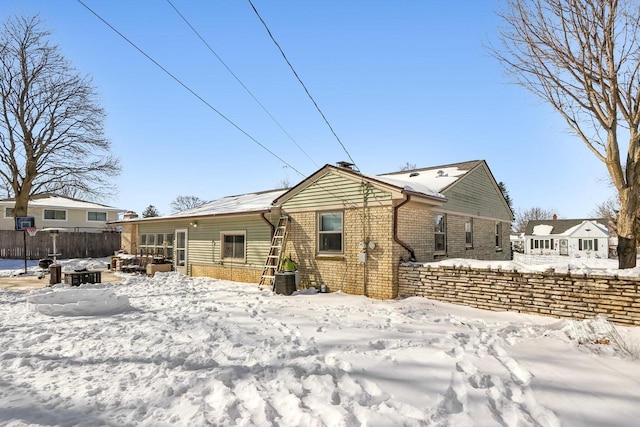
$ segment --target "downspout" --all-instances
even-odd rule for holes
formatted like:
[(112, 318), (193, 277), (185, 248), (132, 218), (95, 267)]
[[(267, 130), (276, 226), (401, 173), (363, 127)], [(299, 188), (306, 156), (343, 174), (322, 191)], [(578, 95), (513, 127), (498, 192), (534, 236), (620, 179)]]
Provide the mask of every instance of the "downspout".
[(264, 213), (261, 213), (261, 218), (270, 226), (271, 230), (271, 237), (272, 239), (275, 233), (275, 225), (272, 224), (266, 217), (266, 212), (262, 212)]
[(411, 198), (409, 194), (405, 195), (406, 199), (395, 207), (393, 213), (394, 214), (393, 221), (393, 237), (394, 241), (400, 245), (409, 252), (411, 256), (409, 261), (416, 261), (415, 253), (413, 249), (401, 240), (399, 239), (397, 234), (398, 232), (398, 212), (400, 208), (409, 202)]

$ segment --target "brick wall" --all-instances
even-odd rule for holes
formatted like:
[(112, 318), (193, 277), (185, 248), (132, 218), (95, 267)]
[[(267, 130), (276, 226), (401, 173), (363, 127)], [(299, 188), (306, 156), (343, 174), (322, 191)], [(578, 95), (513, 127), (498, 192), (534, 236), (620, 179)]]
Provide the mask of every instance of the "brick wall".
[(190, 275), (196, 277), (210, 277), (225, 280), (252, 283), (259, 283), (262, 273), (262, 269), (243, 267), (234, 267), (230, 265), (191, 264), (190, 265)]
[(437, 267), (414, 264), (404, 264), (399, 267), (398, 280), (399, 284), (398, 293), (401, 297), (420, 296), (446, 302), (495, 311), (510, 311), (576, 319), (592, 318), (598, 315), (604, 315), (612, 322), (625, 325), (640, 325), (640, 278), (619, 278), (614, 276), (554, 273), (555, 272), (531, 273), (483, 269), (472, 269), (468, 267)]
[[(414, 250), (417, 262), (430, 262), (435, 259), (450, 258), (458, 258), (492, 260), (506, 260), (510, 259), (509, 223), (503, 223), (502, 244), (502, 250), (496, 250), (495, 241), (495, 220), (477, 218), (473, 218), (473, 245), (470, 249), (466, 247), (465, 227), (466, 216), (456, 215), (446, 212), (446, 241), (447, 249), (445, 254), (434, 254), (434, 235), (435, 217), (438, 213), (420, 206), (407, 205), (400, 208), (399, 212), (398, 237)], [(401, 251), (398, 259), (402, 258), (408, 260), (408, 251)]]
[[(397, 294), (395, 275), (398, 258), (393, 257), (392, 223), (393, 211), (391, 207), (368, 207), (360, 208), (344, 209), (344, 231), (343, 254), (339, 256), (325, 256), (317, 255), (317, 212), (299, 212), (289, 213), (290, 219), (287, 243), (284, 249), (284, 254), (291, 257), (298, 265), (302, 288), (324, 284), (332, 291), (340, 290), (350, 294), (365, 295), (373, 298), (384, 299), (394, 298)], [(367, 249), (367, 263), (358, 262), (358, 253), (362, 251), (357, 244), (363, 241), (371, 241), (375, 243), (375, 249)]]
[(125, 251), (130, 254), (134, 254), (137, 253), (137, 236), (138, 228), (137, 224), (122, 224), (121, 239), (121, 249)]

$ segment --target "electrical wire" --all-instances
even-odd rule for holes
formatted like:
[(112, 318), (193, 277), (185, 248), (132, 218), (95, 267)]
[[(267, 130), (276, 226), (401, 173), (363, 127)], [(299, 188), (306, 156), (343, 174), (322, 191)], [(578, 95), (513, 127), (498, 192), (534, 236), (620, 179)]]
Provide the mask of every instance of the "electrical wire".
[(274, 122), (282, 131), (316, 167), (320, 167), (288, 132), (284, 128), (279, 122), (256, 97), (215, 51), (189, 21), (177, 8), (172, 2), (171, 0), (166, 0), (169, 4), (180, 17), (209, 50), (235, 79), (253, 99)]
[[(266, 151), (285, 165), (293, 170), (305, 179), (307, 177), (304, 174), (276, 154), (271, 150), (245, 131), (238, 125), (219, 111), (208, 102), (159, 63), (119, 31), (81, 0), (76, 0), (78, 2), (101, 21), (144, 56), (181, 86), (212, 110), (230, 124)], [(309, 185), (318, 185), (324, 191), (342, 202), (344, 208), (355, 208), (356, 204), (350, 201), (344, 196), (337, 194), (317, 180)]]
[(170, 77), (185, 89), (235, 128), (242, 133), (259, 146), (288, 167), (297, 172), (300, 176), (305, 177), (305, 175), (293, 166), (287, 162), (243, 129), (217, 109), (164, 67), (119, 31), (81, 0), (77, 0), (79, 3), (117, 34)]
[(265, 28), (269, 36), (280, 52), (286, 62), (310, 99), (317, 110), (322, 117), (334, 136), (341, 146), (349, 158), (352, 164), (356, 166), (356, 170), (359, 170), (355, 162), (343, 143), (338, 136), (315, 100), (310, 93), (306, 86), (301, 79), (279, 44), (275, 39), (269, 28), (255, 7), (251, 0), (248, 0), (253, 10)]

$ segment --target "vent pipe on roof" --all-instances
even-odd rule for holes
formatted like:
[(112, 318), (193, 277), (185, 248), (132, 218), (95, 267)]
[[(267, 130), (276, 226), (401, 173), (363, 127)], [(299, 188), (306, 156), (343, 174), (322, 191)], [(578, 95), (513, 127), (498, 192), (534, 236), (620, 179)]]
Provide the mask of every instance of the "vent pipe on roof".
[(557, 221), (558, 218), (556, 214), (554, 214), (553, 217), (553, 221)]

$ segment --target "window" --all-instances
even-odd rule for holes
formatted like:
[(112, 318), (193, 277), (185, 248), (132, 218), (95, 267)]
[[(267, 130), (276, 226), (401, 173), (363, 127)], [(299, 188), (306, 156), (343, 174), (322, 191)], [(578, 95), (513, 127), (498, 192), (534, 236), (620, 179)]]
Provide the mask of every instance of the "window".
[(579, 239), (578, 242), (579, 250), (582, 251), (597, 251), (598, 249), (598, 239)]
[(13, 212), (13, 208), (6, 207), (5, 210), (5, 218), (7, 218), (14, 217)]
[(530, 245), (531, 249), (537, 249), (556, 250), (555, 246), (554, 239), (531, 239), (531, 243)]
[(318, 214), (318, 253), (343, 253), (343, 212), (326, 212)]
[(173, 259), (173, 247), (174, 233), (165, 233), (153, 234), (147, 233), (149, 234), (141, 234), (139, 241), (139, 248), (142, 253), (146, 254), (150, 254), (158, 256), (162, 256), (168, 259)]
[(465, 222), (465, 244), (466, 248), (472, 248), (473, 246), (473, 219), (471, 218), (467, 218)]
[(446, 252), (446, 216), (443, 214), (439, 214), (435, 216), (434, 236), (435, 248), (434, 246), (435, 252)]
[(502, 223), (496, 223), (495, 230), (495, 243), (496, 249), (501, 249), (502, 247)]
[(62, 210), (55, 210), (45, 209), (44, 212), (44, 219), (47, 220), (61, 220), (63, 221), (67, 219), (66, 216), (66, 211)]
[(221, 237), (222, 245), (222, 249), (221, 258), (227, 260), (245, 261), (245, 236), (244, 232), (231, 232), (227, 233), (223, 233)]
[(107, 221), (107, 213), (105, 212), (93, 212), (89, 211), (88, 213), (87, 211), (87, 220), (90, 221)]

